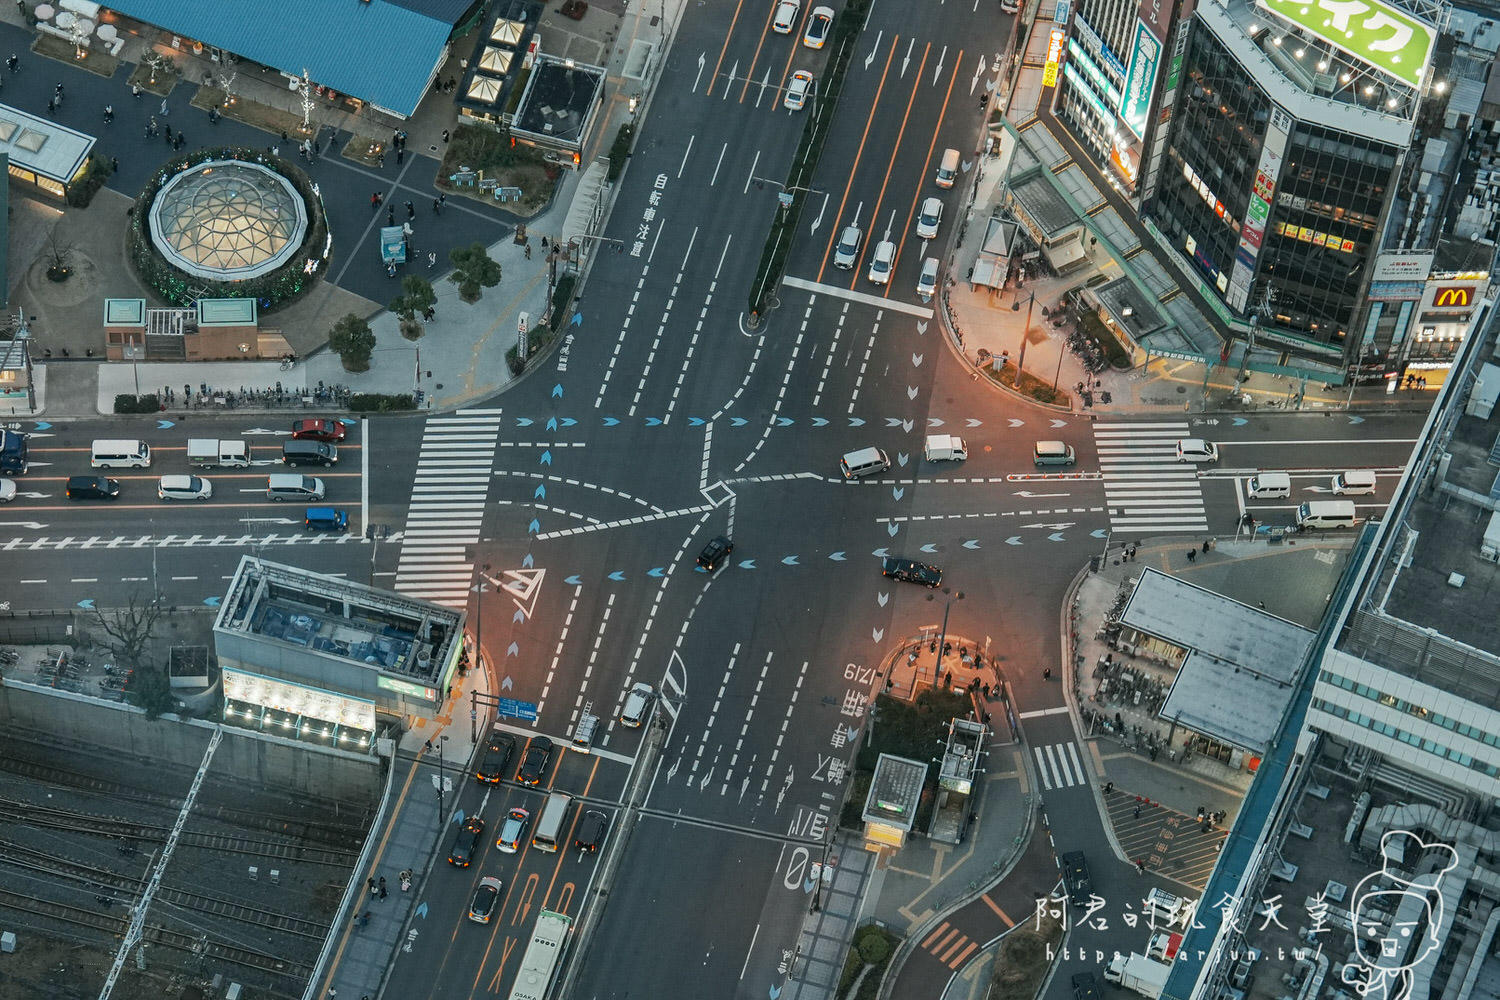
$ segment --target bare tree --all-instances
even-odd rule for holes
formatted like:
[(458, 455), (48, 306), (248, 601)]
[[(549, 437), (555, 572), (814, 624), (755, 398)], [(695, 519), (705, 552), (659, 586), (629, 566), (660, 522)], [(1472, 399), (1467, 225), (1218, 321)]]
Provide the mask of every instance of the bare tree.
[(132, 672), (125, 692), (130, 703), (146, 711), (149, 719), (175, 708), (176, 700), (171, 694), (170, 683), (164, 664), (151, 662), (147, 654), (156, 623), (163, 613), (163, 606), (155, 599), (143, 602), (133, 593), (126, 606), (109, 611), (95, 610), (96, 622), (109, 639), (109, 645), (118, 663)]
[(72, 274), (72, 256), (76, 247), (75, 243), (60, 240), (55, 231), (49, 234), (45, 256), (47, 263), (46, 273), (49, 279), (59, 282), (66, 280)]

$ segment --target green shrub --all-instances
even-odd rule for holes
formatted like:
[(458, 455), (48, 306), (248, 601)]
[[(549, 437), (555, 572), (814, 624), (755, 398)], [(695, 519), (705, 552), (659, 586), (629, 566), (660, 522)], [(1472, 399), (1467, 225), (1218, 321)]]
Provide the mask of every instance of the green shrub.
[(891, 948), (890, 943), (878, 928), (869, 928), (861, 937), (857, 943), (858, 951), (865, 962), (871, 964), (878, 964), (884, 961), (890, 954)]
[(551, 315), (550, 326), (553, 333), (561, 329), (569, 320), (566, 312), (571, 300), (576, 279), (572, 274), (565, 274), (558, 278), (553, 291), (551, 302)]
[(133, 414), (154, 413), (161, 412), (161, 403), (156, 393), (139, 395), (129, 394), (117, 394), (114, 401), (114, 412), (118, 414)]
[(412, 410), (416, 408), (414, 394), (355, 393), (351, 395), (348, 406), (350, 410), (357, 412), (371, 412), (382, 413)]
[(330, 332), (328, 341), (330, 348), (340, 355), (341, 361), (346, 371), (360, 372), (369, 370), (369, 360), (376, 343), (375, 335), (365, 320), (357, 315), (350, 313), (339, 319)]
[(608, 181), (615, 182), (621, 175), (630, 155), (631, 144), (633, 137), (633, 125), (627, 122), (621, 126), (609, 151), (609, 166), (607, 174)]

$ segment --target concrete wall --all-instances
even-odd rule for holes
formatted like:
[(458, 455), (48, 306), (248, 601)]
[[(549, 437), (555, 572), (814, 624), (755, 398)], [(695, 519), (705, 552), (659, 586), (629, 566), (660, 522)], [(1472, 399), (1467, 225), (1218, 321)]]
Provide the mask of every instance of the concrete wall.
[[(141, 710), (127, 705), (39, 687), (7, 679), (0, 682), (0, 730), (10, 739), (42, 745), (102, 749), (111, 753), (193, 773), (199, 766), (215, 726), (209, 722), (165, 716), (149, 721)], [(372, 807), (382, 796), (384, 779), (383, 761), (371, 755), (363, 755), (227, 728), (211, 767), (214, 783), (232, 782), (284, 794), (302, 795), (347, 803), (361, 809)]]

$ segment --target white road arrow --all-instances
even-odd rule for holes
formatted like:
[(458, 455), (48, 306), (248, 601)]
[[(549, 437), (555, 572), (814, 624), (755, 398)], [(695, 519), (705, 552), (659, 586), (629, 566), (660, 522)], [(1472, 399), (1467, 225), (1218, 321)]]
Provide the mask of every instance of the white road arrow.
[(878, 34), (864, 63), (865, 70), (869, 70), (880, 47), (881, 40), (883, 36), (883, 28)]

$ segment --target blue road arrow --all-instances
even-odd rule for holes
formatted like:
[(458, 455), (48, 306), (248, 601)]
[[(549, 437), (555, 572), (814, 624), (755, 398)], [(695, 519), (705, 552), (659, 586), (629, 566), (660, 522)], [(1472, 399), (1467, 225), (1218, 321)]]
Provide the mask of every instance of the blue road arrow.
[(454, 815), (451, 821), (453, 825), (461, 826), (464, 821), (466, 811), (460, 808)]
[(706, 423), (703, 418), (694, 416), (689, 418), (689, 426), (695, 427), (702, 426)]
[(551, 392), (551, 398), (562, 398), (564, 394), (564, 390), (560, 383), (555, 384)]
[(552, 458), (550, 450), (549, 448), (542, 453), (539, 460), (542, 465), (550, 466), (552, 463)]
[(534, 518), (528, 525), (528, 532), (532, 534), (539, 532), (540, 528), (539, 520)]
[(512, 641), (506, 649), (506, 653), (507, 657), (519, 656), (519, 647), (517, 642)]
[(664, 574), (664, 568), (660, 567), (653, 567), (647, 571), (647, 575), (654, 578), (661, 578)]
[(845, 553), (842, 551), (837, 551), (829, 554), (829, 559), (835, 561), (845, 561)]
[(826, 418), (818, 417), (813, 417), (812, 420), (813, 426), (818, 427), (826, 426), (829, 422)]
[(1349, 416), (1349, 423), (1352, 425), (1362, 424), (1366, 420), (1362, 416), (1354, 415)]
[(736, 428), (745, 426), (747, 422), (746, 418), (736, 417), (731, 418), (731, 425)]
[(511, 690), (514, 686), (514, 681), (510, 675), (506, 675), (502, 680), (501, 685), (502, 690)]
[(557, 431), (557, 419), (554, 417), (550, 417), (547, 422), (546, 429), (550, 431)]
[(882, 547), (872, 550), (872, 555), (878, 558), (885, 558), (889, 552), (888, 548)]
[(513, 623), (523, 623), (526, 619), (525, 612), (518, 608), (513, 615)]
[(518, 426), (523, 428), (531, 426), (533, 422), (532, 418), (520, 417), (517, 421)]
[(608, 575), (608, 579), (615, 582), (624, 582), (625, 577), (622, 571), (613, 571)]
[(428, 913), (428, 904), (425, 900), (416, 908), (415, 913), (418, 918), (425, 919)]
[(1066, 541), (1062, 532), (1053, 532), (1047, 536), (1049, 541), (1058, 542)]
[(741, 569), (752, 570), (756, 568), (754, 560), (741, 560), (738, 565)]
[(565, 583), (571, 586), (579, 586), (581, 582), (581, 578), (575, 574), (564, 578), (564, 583)]
[(39, 432), (49, 430), (53, 425), (46, 421), (37, 421), (35, 424), (34, 430)]
[(889, 537), (893, 537), (899, 532), (899, 526), (893, 523), (887, 527)]
[(788, 427), (794, 425), (794, 419), (782, 416), (777, 418), (776, 419), (777, 425), (781, 427)]
[(222, 599), (218, 596), (211, 596), (204, 599), (203, 604), (209, 607), (218, 607)]
[(900, 426), (902, 422), (900, 418), (890, 417), (885, 418), (887, 428), (892, 428)]
[(1248, 419), (1243, 417), (1237, 416), (1233, 418), (1233, 425), (1237, 427), (1242, 426), (1248, 423)]
[(94, 610), (94, 599), (85, 599), (78, 602), (76, 606), (81, 609), (88, 610)]
[(1017, 546), (1024, 544), (1020, 537), (1021, 536), (1011, 536), (1006, 539), (1006, 545)]
[(901, 500), (904, 495), (904, 489), (899, 487), (893, 487), (892, 489), (893, 499), (897, 501)]
[(975, 539), (968, 539), (961, 544), (963, 548), (971, 550), (976, 550), (980, 548), (979, 540)]
[(935, 554), (937, 550), (935, 543), (927, 543), (920, 546), (920, 551), (926, 554)]
[(576, 327), (581, 326), (583, 319), (581, 311), (574, 313), (570, 321), (570, 325)]
[(862, 418), (850, 417), (850, 426), (855, 428), (864, 426), (865, 422)]
[(603, 425), (607, 427), (612, 427), (619, 424), (619, 420), (616, 418), (607, 416), (603, 418)]
[(545, 484), (539, 484), (534, 494), (534, 498), (545, 498), (546, 492)]
[(175, 426), (175, 422), (167, 419), (158, 419), (157, 424), (157, 429), (162, 430), (170, 429), (171, 427)]
[(530, 568), (533, 566), (534, 562), (532, 554), (528, 552), (523, 558), (522, 562), (523, 568)]
[(658, 417), (646, 417), (646, 426), (651, 427), (659, 426), (663, 423)]
[(799, 565), (797, 556), (793, 555), (782, 558), (781, 562), (783, 565), (792, 566)]
[(803, 884), (803, 890), (805, 895), (811, 895), (815, 884), (810, 878)]
[(1105, 529), (1099, 528), (1101, 529), (1095, 529), (1090, 533), (1092, 538), (1104, 538), (1108, 536), (1108, 531)]
[(561, 427), (568, 428), (575, 425), (579, 422), (573, 418), (567, 417), (562, 418)]

